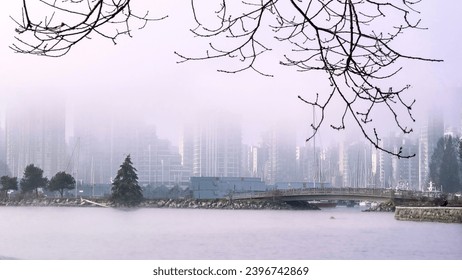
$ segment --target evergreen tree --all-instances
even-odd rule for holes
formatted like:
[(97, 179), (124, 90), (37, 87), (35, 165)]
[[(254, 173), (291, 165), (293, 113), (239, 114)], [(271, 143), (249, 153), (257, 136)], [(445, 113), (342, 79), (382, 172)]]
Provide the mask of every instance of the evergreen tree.
[(431, 159), (429, 166), (429, 178), (432, 183), (437, 186), (440, 186), (440, 172), (445, 146), (445, 138), (443, 137), (438, 140), (437, 145), (432, 154)]
[(0, 191), (1, 191), (4, 197), (6, 197), (9, 190), (18, 190), (18, 182), (17, 177), (2, 176), (0, 179), (0, 183), (2, 187), (1, 187)]
[(137, 169), (133, 167), (129, 154), (118, 171), (116, 176), (112, 184), (112, 188), (111, 201), (117, 205), (133, 207), (131, 206), (137, 206), (143, 200), (143, 196), (141, 188), (138, 183)]
[(430, 166), (430, 178), (433, 183), (437, 186), (442, 186), (444, 192), (454, 193), (460, 191), (459, 162), (457, 154), (457, 150), (460, 145), (458, 139), (450, 136), (440, 138), (432, 156)]
[(462, 136), (459, 141), (459, 159), (462, 164)]
[(462, 136), (459, 140), (459, 168), (460, 172), (459, 174), (459, 178), (462, 184)]
[(63, 197), (64, 191), (66, 189), (71, 190), (75, 188), (75, 184), (76, 182), (72, 175), (68, 174), (65, 172), (57, 172), (51, 179), (47, 187), (48, 191), (57, 191), (59, 192), (61, 197)]
[(458, 141), (452, 137), (448, 135), (445, 142), (445, 149), (443, 154), (441, 166), (440, 171), (440, 184), (442, 185), (445, 192), (454, 193), (460, 191), (459, 182), (460, 184), (459, 173), (459, 164), (457, 157), (457, 153)]
[(35, 191), (36, 195), (37, 198), (38, 196), (38, 189), (40, 188), (44, 188), (47, 186), (48, 180), (46, 177), (43, 177), (43, 170), (35, 166), (33, 165), (35, 164), (31, 164), (27, 166), (26, 166), (23, 177), (20, 182), (21, 189), (22, 193), (26, 193), (28, 192)]

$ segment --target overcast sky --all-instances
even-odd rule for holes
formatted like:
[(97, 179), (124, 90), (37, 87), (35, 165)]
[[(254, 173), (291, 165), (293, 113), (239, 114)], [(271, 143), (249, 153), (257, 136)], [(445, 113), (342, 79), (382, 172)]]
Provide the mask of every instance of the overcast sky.
[[(173, 54), (175, 50), (190, 56), (203, 54), (201, 47), (187, 30), (193, 26), (189, 0), (167, 1), (133, 0), (134, 8), (142, 14), (148, 9), (153, 16), (169, 15), (166, 20), (150, 23), (145, 29), (133, 32), (134, 38), (120, 37), (117, 45), (96, 35), (73, 48), (65, 57), (57, 58), (38, 57), (29, 55), (16, 54), (7, 47), (13, 42), (15, 24), (9, 17), (21, 18), (21, 0), (3, 0), (0, 12), (0, 110), (4, 111), (7, 100), (19, 94), (25, 96), (46, 93), (58, 94), (66, 97), (69, 112), (80, 114), (90, 113), (103, 115), (112, 112), (128, 112), (133, 117), (156, 124), (159, 137), (169, 138), (176, 144), (180, 133), (180, 126), (185, 119), (190, 119), (195, 111), (228, 111), (240, 115), (244, 129), (244, 141), (256, 143), (259, 129), (268, 127), (273, 121), (282, 120), (295, 124), (299, 131), (299, 141), (307, 136), (311, 110), (297, 100), (297, 95), (308, 97), (324, 90), (326, 81), (319, 79), (319, 75), (310, 73), (298, 73), (293, 69), (279, 67), (277, 57), (267, 60), (267, 73), (275, 74), (273, 78), (264, 77), (252, 71), (236, 74), (217, 73), (217, 67), (226, 68), (225, 61), (208, 61), (177, 64), (178, 58)], [(433, 107), (436, 102), (444, 104), (444, 111), (455, 111), (462, 106), (462, 53), (461, 48), (462, 0), (423, 0), (419, 6), (423, 25), (430, 30), (404, 34), (397, 46), (402, 52), (433, 58), (444, 59), (444, 63), (429, 63), (409, 61), (399, 79), (413, 85), (406, 95), (407, 100), (418, 99), (414, 109), (418, 121), (423, 118), (428, 107)]]

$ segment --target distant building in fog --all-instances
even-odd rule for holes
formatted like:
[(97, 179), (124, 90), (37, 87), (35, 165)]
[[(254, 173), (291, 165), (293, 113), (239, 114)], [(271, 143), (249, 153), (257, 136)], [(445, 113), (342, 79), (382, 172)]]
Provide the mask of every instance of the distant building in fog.
[(182, 165), (181, 156), (178, 151), (178, 147), (172, 146), (169, 140), (158, 138), (153, 127), (147, 127), (137, 133), (137, 146), (135, 151), (133, 154), (133, 162), (138, 171), (139, 182), (143, 185), (160, 186), (165, 186), (184, 185), (189, 183), (191, 171)]
[(296, 149), (297, 175), (296, 180), (304, 182), (312, 182), (315, 186), (319, 186), (329, 184), (334, 186), (341, 187), (342, 183), (340, 178), (339, 165), (339, 150), (337, 146), (324, 147), (324, 145), (317, 147), (315, 152), (314, 149), (314, 141), (305, 142), (305, 145)]
[(267, 157), (265, 164), (264, 179), (267, 184), (274, 184), (277, 182), (284, 182), (295, 181), (297, 177), (297, 159), (296, 134), (294, 130), (287, 126), (280, 125), (276, 125), (263, 134), (262, 149), (266, 149)]
[(254, 177), (265, 178), (265, 167), (268, 160), (268, 150), (266, 146), (243, 145), (242, 155), (242, 159), (241, 176), (246, 177)]
[(182, 166), (180, 155), (177, 148), (172, 146), (169, 140), (158, 138), (155, 127), (135, 120), (119, 120), (115, 122), (111, 119), (106, 120), (107, 124), (96, 127), (86, 126), (85, 118), (76, 118), (74, 143), (79, 147), (79, 156), (73, 156), (79, 159), (79, 166), (76, 175), (84, 184), (110, 184), (117, 172), (125, 157), (130, 154), (134, 166), (137, 170), (138, 180), (141, 185), (150, 185), (154, 186), (167, 185), (180, 185), (185, 184), (189, 181), (190, 171)]
[(44, 176), (50, 178), (59, 171), (63, 171), (66, 166), (65, 120), (65, 105), (63, 100), (56, 99), (51, 102), (49, 100), (44, 101), (33, 96), (27, 98), (17, 99), (8, 104), (6, 115), (6, 161), (13, 176), (22, 177), (26, 165), (32, 164), (44, 170)]
[(9, 175), (11, 175), (7, 164), (6, 155), (6, 137), (5, 130), (0, 124), (0, 176)]
[[(342, 179), (341, 187), (347, 187), (362, 188), (371, 187), (372, 177), (372, 167), (373, 157), (370, 149), (370, 145), (367, 145), (362, 142), (344, 142), (340, 144), (339, 155), (339, 165), (340, 175)], [(382, 159), (379, 152), (378, 159), (379, 166)]]
[[(109, 184), (115, 175), (117, 164), (122, 163), (122, 155), (119, 160), (116, 164), (113, 158), (112, 153), (114, 147), (113, 126), (110, 119), (100, 120), (101, 112), (94, 112), (90, 113), (86, 112), (85, 114), (78, 114), (74, 117), (73, 130), (73, 137), (70, 139), (68, 148), (70, 171), (79, 183), (84, 184)], [(98, 123), (94, 122), (98, 119)]]
[(214, 115), (214, 116), (208, 119), (204, 119), (184, 126), (181, 146), (180, 147), (180, 153), (182, 156), (182, 162), (185, 167), (191, 168), (192, 176), (238, 177), (241, 175), (241, 161), (242, 135), (240, 124), (236, 121), (228, 117)]
[(262, 177), (261, 175), (260, 168), (261, 164), (259, 164), (259, 147), (251, 145), (244, 145), (242, 146), (241, 157), (241, 176), (246, 177)]
[(428, 184), (429, 176), (429, 167), (431, 160), (432, 155), (439, 139), (444, 136), (444, 122), (443, 118), (442, 113), (431, 112), (428, 117), (421, 129), (419, 140), (419, 149), (418, 153), (419, 163), (419, 190), (424, 190)]
[(402, 145), (403, 149), (403, 153), (406, 155), (416, 155), (410, 158), (404, 159), (399, 159), (398, 163), (397, 172), (398, 170), (397, 186), (401, 188), (415, 190), (419, 190), (419, 147), (418, 142), (410, 139), (403, 139)]

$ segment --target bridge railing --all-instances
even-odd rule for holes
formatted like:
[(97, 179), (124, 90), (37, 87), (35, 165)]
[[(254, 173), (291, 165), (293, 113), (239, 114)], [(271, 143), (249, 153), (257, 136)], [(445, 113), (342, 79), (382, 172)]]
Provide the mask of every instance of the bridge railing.
[(427, 193), (418, 191), (389, 189), (373, 188), (350, 188), (313, 188), (291, 189), (278, 189), (261, 192), (240, 193), (233, 196), (237, 199), (252, 198), (272, 198), (283, 197), (319, 195), (334, 196), (334, 195), (343, 196), (355, 196), (374, 197), (387, 198), (416, 199), (424, 197), (436, 197), (438, 194), (432, 196)]

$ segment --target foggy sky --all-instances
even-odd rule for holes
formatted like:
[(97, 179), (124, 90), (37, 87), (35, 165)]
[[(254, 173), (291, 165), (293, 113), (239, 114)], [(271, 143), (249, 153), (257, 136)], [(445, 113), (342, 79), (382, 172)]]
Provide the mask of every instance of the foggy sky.
[[(21, 18), (21, 1), (5, 0), (0, 11), (0, 116), (4, 114), (5, 105), (14, 95), (46, 95), (43, 101), (51, 100), (56, 93), (65, 97), (70, 122), (84, 113), (95, 116), (91, 124), (98, 125), (98, 118), (104, 119), (108, 114), (155, 124), (159, 137), (169, 139), (177, 143), (184, 120), (188, 120), (198, 112), (232, 112), (241, 116), (245, 143), (256, 144), (259, 139), (259, 131), (268, 128), (275, 120), (293, 124), (299, 131), (298, 142), (304, 142), (311, 119), (311, 108), (306, 107), (297, 99), (297, 95), (308, 97), (325, 91), (327, 82), (317, 73), (298, 73), (293, 69), (279, 66), (277, 52), (264, 61), (263, 69), (276, 77), (268, 78), (251, 71), (237, 74), (217, 73), (217, 69), (226, 67), (226, 60), (179, 63), (173, 52), (178, 51), (186, 55), (197, 56), (204, 54), (204, 50), (188, 30), (194, 27), (189, 1), (162, 1), (134, 0), (136, 10), (143, 14), (145, 10), (150, 10), (152, 16), (169, 16), (166, 20), (149, 23), (145, 29), (133, 31), (134, 38), (119, 37), (117, 45), (96, 35), (73, 48), (65, 57), (53, 58), (16, 54), (7, 47), (13, 42), (15, 24), (9, 17)], [(462, 107), (462, 75), (460, 69), (462, 58), (460, 33), (462, 4), (460, 0), (433, 1), (425, 0), (419, 5), (423, 25), (430, 29), (426, 31), (413, 31), (402, 35), (398, 48), (405, 53), (432, 58), (445, 59), (443, 63), (408, 61), (404, 70), (396, 80), (400, 83), (412, 84), (411, 88), (406, 94), (406, 100), (417, 99), (413, 113), (419, 122), (410, 125), (417, 128), (420, 121), (427, 115), (427, 109), (441, 102), (445, 112), (455, 112)], [(388, 119), (380, 120), (380, 125), (386, 124)], [(323, 133), (331, 133), (330, 129), (323, 129)]]

